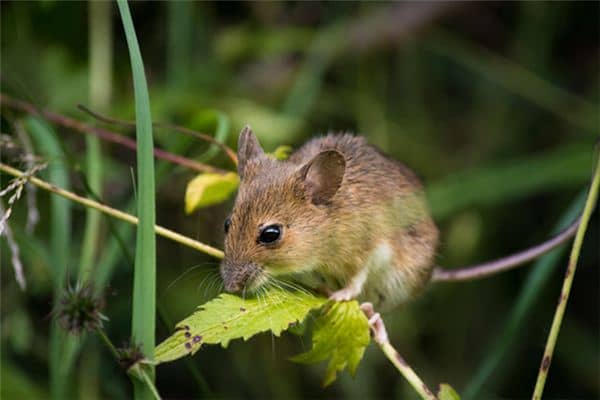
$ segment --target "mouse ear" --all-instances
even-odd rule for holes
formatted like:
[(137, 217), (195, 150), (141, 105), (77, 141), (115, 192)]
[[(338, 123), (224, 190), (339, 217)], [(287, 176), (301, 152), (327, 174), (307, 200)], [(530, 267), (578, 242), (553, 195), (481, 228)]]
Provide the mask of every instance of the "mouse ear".
[(339, 189), (345, 172), (346, 163), (344, 157), (340, 152), (334, 150), (322, 151), (309, 162), (301, 168), (300, 173), (303, 180), (305, 189), (313, 204), (318, 205), (327, 204)]
[(247, 125), (242, 130), (239, 137), (237, 154), (238, 160), (238, 174), (242, 180), (244, 176), (244, 169), (248, 161), (262, 156), (264, 152), (251, 128)]

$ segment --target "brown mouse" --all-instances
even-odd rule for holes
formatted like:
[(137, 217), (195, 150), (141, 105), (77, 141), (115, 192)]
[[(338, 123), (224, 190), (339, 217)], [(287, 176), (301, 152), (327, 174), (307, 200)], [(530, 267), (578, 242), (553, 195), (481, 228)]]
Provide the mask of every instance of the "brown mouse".
[(348, 134), (331, 134), (310, 140), (284, 161), (278, 161), (265, 154), (251, 129), (247, 126), (241, 132), (238, 144), (240, 186), (231, 215), (225, 222), (225, 256), (220, 268), (225, 290), (231, 292), (254, 291), (276, 277), (284, 275), (313, 288), (326, 289), (332, 299), (339, 300), (357, 299), (370, 302), (379, 308), (388, 309), (417, 295), (430, 281), (438, 238), (438, 231), (428, 211), (421, 184), (415, 174), (402, 164), (386, 156), (361, 137)]

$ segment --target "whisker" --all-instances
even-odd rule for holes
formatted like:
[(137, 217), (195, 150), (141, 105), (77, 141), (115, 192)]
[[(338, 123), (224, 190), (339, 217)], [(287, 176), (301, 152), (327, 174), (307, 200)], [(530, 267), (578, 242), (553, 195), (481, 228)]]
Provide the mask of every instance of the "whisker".
[(191, 267), (186, 270), (177, 277), (165, 288), (163, 292), (163, 296), (173, 286), (189, 273), (198, 269), (204, 266), (204, 262)]
[(209, 297), (214, 297), (212, 296), (208, 296), (209, 295), (212, 291), (212, 287), (220, 280), (220, 276), (218, 272), (216, 271), (209, 271), (199, 284), (197, 288), (197, 293), (201, 293), (203, 285), (204, 285), (203, 295), (207, 295), (208, 298)]

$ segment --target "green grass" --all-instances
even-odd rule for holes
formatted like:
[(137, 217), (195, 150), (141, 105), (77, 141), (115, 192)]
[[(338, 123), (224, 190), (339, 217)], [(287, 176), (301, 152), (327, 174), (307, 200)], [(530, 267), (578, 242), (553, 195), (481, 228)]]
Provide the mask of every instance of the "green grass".
[[(55, 303), (66, 285), (68, 268), (74, 268), (69, 264), (72, 251), (71, 240), (71, 204), (68, 200), (55, 196), (50, 196), (51, 262), (53, 282), (53, 293)], [(70, 185), (69, 176), (69, 169), (65, 162), (65, 156), (54, 131), (46, 122), (36, 118), (31, 117), (26, 120), (26, 125), (33, 139), (36, 150), (50, 162), (47, 171), (47, 179), (55, 185), (68, 189)], [(50, 383), (52, 398), (57, 399), (62, 399), (68, 396), (68, 377), (75, 353), (75, 339), (69, 336), (54, 321), (51, 325), (49, 358), (50, 362)]]
[[(90, 104), (93, 109), (105, 109), (109, 106), (112, 89), (112, 31), (111, 14), (112, 4), (105, 2), (91, 2), (89, 12), (89, 57), (90, 75), (89, 80)], [(86, 209), (86, 222), (80, 259), (80, 273), (79, 278), (82, 282), (86, 282), (93, 270), (99, 252), (98, 245), (100, 237), (101, 217), (98, 211), (91, 209)], [(103, 182), (103, 162), (99, 137), (88, 135), (86, 139), (86, 179), (90, 191), (98, 196), (102, 196)]]
[[(135, 31), (127, 2), (123, 0), (119, 0), (118, 5), (127, 41), (130, 57), (134, 85), (136, 118), (137, 162), (137, 215), (139, 219), (139, 224), (137, 229), (135, 259), (133, 297), (132, 322), (132, 335), (133, 341), (141, 346), (142, 351), (148, 359), (152, 357), (155, 342), (156, 278), (156, 242), (154, 230), (155, 220), (155, 179), (153, 150), (152, 121), (149, 97), (143, 63)], [(134, 393), (136, 399), (143, 399), (152, 398), (153, 393), (148, 386), (134, 380)]]
[(544, 153), (511, 160), (487, 167), (472, 168), (464, 172), (459, 172), (431, 184), (426, 188), (428, 197), (434, 217), (439, 220), (452, 216), (457, 212), (470, 207), (495, 206), (506, 203), (511, 200), (520, 198), (547, 190), (554, 190), (581, 185), (589, 180), (589, 167), (591, 160), (591, 152), (588, 145), (572, 144), (561, 148)]

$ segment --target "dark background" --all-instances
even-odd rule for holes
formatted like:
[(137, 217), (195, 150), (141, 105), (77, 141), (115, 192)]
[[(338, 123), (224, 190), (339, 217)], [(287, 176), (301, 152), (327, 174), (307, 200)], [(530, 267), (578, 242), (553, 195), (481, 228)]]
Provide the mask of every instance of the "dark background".
[[(213, 133), (215, 127), (201, 119), (205, 110), (216, 109), (226, 114), (231, 122), (227, 143), (235, 149), (238, 129), (249, 122), (268, 151), (280, 145), (298, 146), (312, 136), (332, 130), (356, 132), (415, 170), (425, 183), (442, 236), (438, 264), (457, 267), (501, 256), (544, 240), (587, 185), (592, 171), (594, 142), (598, 139), (599, 6), (597, 2), (373, 3), (331, 2), (246, 3), (136, 2), (130, 5), (146, 68), (153, 118)], [(393, 344), (430, 386), (446, 381), (469, 399), (530, 398), (567, 263), (568, 246), (540, 287), (531, 292), (531, 265), (480, 282), (436, 284), (412, 304), (384, 315)], [(308, 347), (308, 341), (288, 334), (276, 339), (265, 333), (246, 342), (235, 341), (226, 349), (207, 346), (191, 359), (157, 367), (157, 386), (164, 398), (417, 398), (412, 390), (374, 345), (370, 346), (354, 380), (345, 372), (330, 388), (320, 388), (324, 366), (296, 365), (286, 359)], [(78, 103), (88, 104), (88, 9), (85, 2), (1, 2), (1, 92), (95, 124), (100, 124), (76, 109)], [(48, 193), (38, 193), (41, 221), (33, 235), (24, 234), (25, 201), (18, 203), (10, 222), (20, 245), (29, 288), (22, 293), (15, 283), (6, 242), (2, 240), (2, 360), (2, 398), (48, 397), (48, 328), (53, 294), (49, 261)], [(545, 398), (599, 398), (599, 377), (598, 217), (592, 217), (545, 391)], [(217, 283), (205, 278), (218, 267), (215, 260), (165, 239), (158, 239), (158, 302), (169, 324), (159, 318), (157, 340), (165, 339), (174, 324), (216, 293)], [(232, 201), (185, 216), (182, 197), (193, 172), (172, 165), (157, 185), (157, 223), (221, 248), (222, 224)], [(95, 336), (82, 336), (83, 346), (72, 379), (73, 398), (129, 398), (131, 392), (129, 380)], [(129, 339), (132, 267), (126, 254), (120, 255), (106, 291), (106, 333), (117, 344)], [(133, 120), (133, 96), (129, 58), (116, 4), (112, 9), (114, 62), (113, 100), (105, 113)], [(103, 201), (120, 209), (134, 196), (130, 171), (135, 163), (135, 153), (106, 143), (103, 147), (105, 175)], [(77, 171), (85, 169), (83, 135), (56, 126), (66, 159), (72, 173), (74, 191), (86, 193)], [(202, 154), (207, 145), (160, 129), (154, 134), (157, 147), (179, 149), (190, 159)], [(75, 206), (68, 269), (75, 275), (85, 216), (81, 206)], [(515, 305), (526, 292), (533, 300), (522, 319), (515, 320)], [(2, 133), (11, 134), (11, 121), (23, 116), (3, 108)], [(105, 221), (98, 262), (111, 235)], [(486, 380), (479, 375), (494, 357), (498, 359)], [(233, 168), (222, 155), (210, 162), (222, 168)], [(127, 247), (133, 255), (135, 242), (128, 237)], [(102, 126), (134, 134), (117, 126)], [(510, 344), (503, 353), (500, 342)]]

